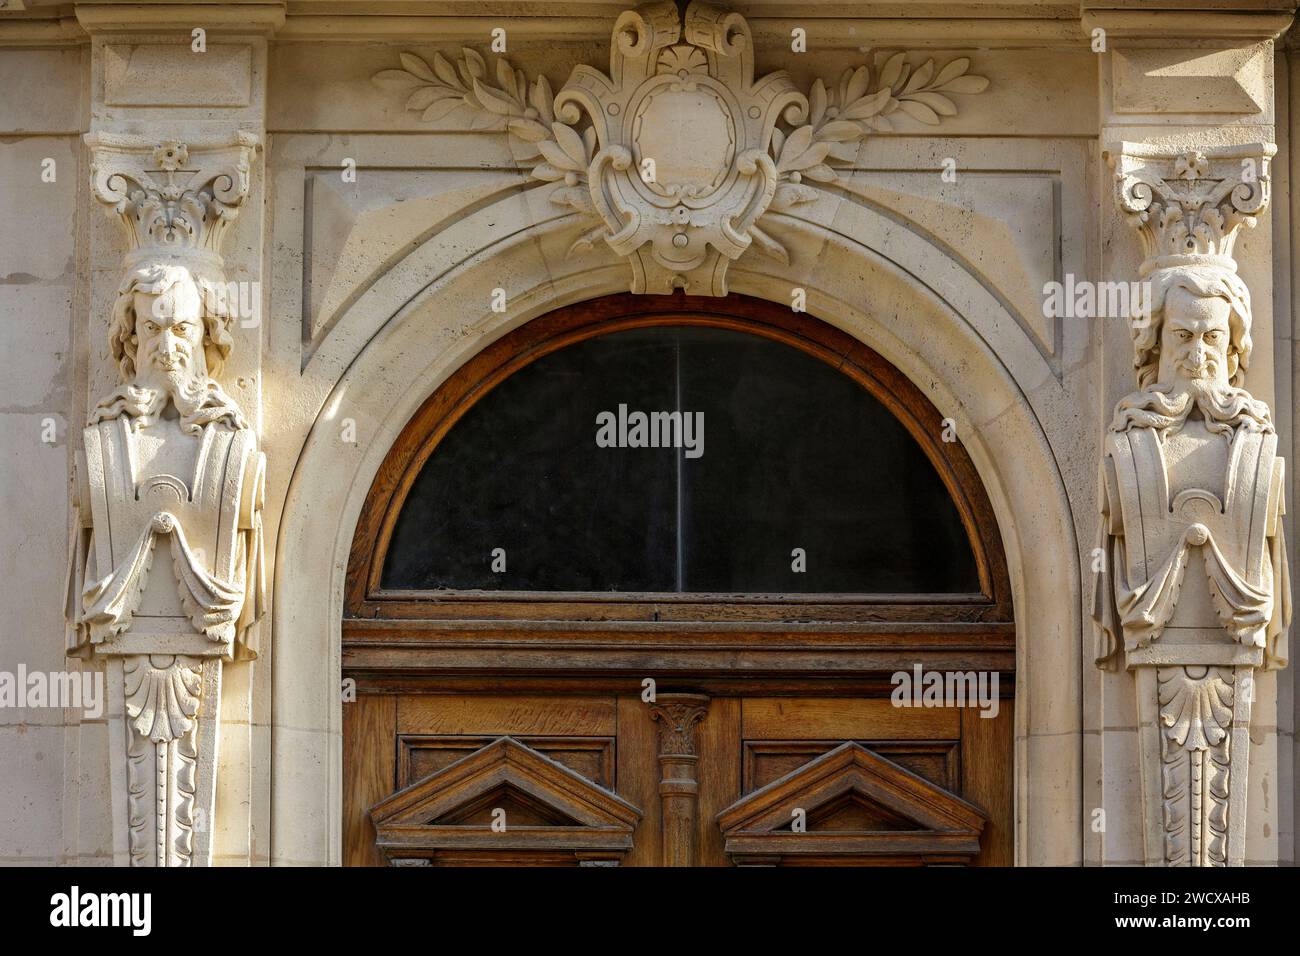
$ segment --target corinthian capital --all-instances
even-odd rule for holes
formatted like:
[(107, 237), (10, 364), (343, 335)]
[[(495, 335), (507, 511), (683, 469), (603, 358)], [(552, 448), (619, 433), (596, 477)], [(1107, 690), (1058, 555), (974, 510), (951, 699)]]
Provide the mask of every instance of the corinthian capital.
[(1271, 199), (1270, 162), (1278, 147), (1261, 143), (1225, 148), (1173, 152), (1125, 142), (1106, 152), (1114, 174), (1117, 204), (1142, 237), (1145, 258), (1138, 272), (1144, 277), (1157, 269), (1181, 266), (1209, 265), (1236, 271), (1233, 248), (1240, 227), (1253, 228)]
[(120, 219), (130, 249), (124, 262), (128, 269), (145, 260), (186, 260), (221, 269), (221, 242), (248, 194), (251, 160), (259, 142), (253, 133), (239, 131), (230, 141), (211, 143), (187, 143), (174, 140), (160, 141), (102, 133), (87, 134), (86, 141), (91, 151), (91, 184), (94, 197)]

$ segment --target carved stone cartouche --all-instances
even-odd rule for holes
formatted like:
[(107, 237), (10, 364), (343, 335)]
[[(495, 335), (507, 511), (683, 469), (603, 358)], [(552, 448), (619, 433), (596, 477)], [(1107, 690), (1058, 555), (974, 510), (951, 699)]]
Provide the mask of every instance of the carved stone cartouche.
[(424, 121), (464, 120), (474, 129), (507, 129), (517, 156), (534, 178), (551, 184), (550, 201), (575, 213), (580, 233), (569, 254), (600, 242), (630, 263), (632, 292), (727, 295), (727, 266), (751, 248), (786, 264), (790, 253), (768, 228), (777, 214), (795, 214), (799, 206), (816, 202), (853, 165), (865, 136), (894, 128), (897, 120), (935, 126), (958, 111), (952, 96), (982, 93), (989, 80), (969, 73), (970, 59), (957, 58), (937, 68), (933, 58), (915, 65), (904, 52), (877, 54), (875, 71), (865, 65), (847, 69), (836, 83), (816, 79), (806, 94), (784, 70), (755, 78), (752, 33), (744, 16), (695, 0), (681, 13), (673, 0), (658, 0), (622, 13), (614, 25), (608, 72), (578, 64), (556, 95), (544, 75), (530, 82), (501, 57), (492, 71), (481, 53), (466, 47), (455, 64), (437, 52), (430, 63), (410, 52), (400, 53), (401, 69), (382, 70), (372, 78), (377, 84), (399, 90)]

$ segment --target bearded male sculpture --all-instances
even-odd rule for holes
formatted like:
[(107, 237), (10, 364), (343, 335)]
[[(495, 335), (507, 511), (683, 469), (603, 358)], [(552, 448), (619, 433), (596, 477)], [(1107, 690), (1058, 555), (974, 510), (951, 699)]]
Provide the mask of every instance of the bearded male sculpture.
[(81, 529), (72, 551), (69, 603), (70, 655), (107, 660), (117, 844), (134, 865), (189, 865), (209, 862), (215, 791), (221, 662), (255, 657), (251, 637), (263, 607), (261, 515), (265, 461), (243, 412), (214, 379), (232, 349), (234, 318), (218, 247), (220, 236), (247, 192), (249, 142), (235, 144), (232, 166), (214, 172), (191, 169), (188, 147), (172, 142), (144, 152), (95, 138), (92, 180), (97, 196), (122, 217), (133, 240), (110, 319), (109, 346), (122, 383), (93, 407), (78, 456), (76, 508)]
[(1095, 594), (1099, 666), (1122, 661), (1137, 679), (1142, 760), (1144, 832), (1148, 865), (1240, 865), (1244, 860), (1249, 731), (1255, 669), (1285, 666), (1290, 594), (1282, 526), (1284, 469), (1269, 408), (1243, 388), (1252, 349), (1250, 295), (1231, 254), (1239, 226), (1251, 224), (1267, 203), (1270, 148), (1234, 149), (1210, 158), (1202, 153), (1166, 156), (1126, 145), (1111, 161), (1115, 166), (1121, 207), (1141, 232), (1148, 254), (1140, 273), (1147, 285), (1148, 309), (1131, 323), (1139, 389), (1119, 402), (1104, 443), (1102, 470), (1102, 543)]

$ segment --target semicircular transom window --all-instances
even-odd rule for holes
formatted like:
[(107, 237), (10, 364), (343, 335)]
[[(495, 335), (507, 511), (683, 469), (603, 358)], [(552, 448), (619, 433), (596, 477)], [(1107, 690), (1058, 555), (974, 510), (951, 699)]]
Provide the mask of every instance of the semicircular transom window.
[(454, 590), (609, 592), (974, 594), (980, 591), (979, 571), (961, 517), (935, 467), (903, 424), (861, 384), (813, 354), (758, 334), (696, 325), (658, 325), (601, 334), (549, 352), (506, 378), (469, 407), (437, 444), (412, 485), (394, 524), (380, 580), (383, 590)]

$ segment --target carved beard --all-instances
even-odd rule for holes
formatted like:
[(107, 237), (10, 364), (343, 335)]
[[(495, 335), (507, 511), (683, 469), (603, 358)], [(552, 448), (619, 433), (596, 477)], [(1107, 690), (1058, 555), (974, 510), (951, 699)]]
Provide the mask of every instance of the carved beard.
[(1163, 433), (1181, 428), (1193, 410), (1199, 410), (1209, 431), (1232, 437), (1238, 427), (1245, 427), (1248, 431), (1270, 433), (1274, 431), (1268, 406), (1263, 402), (1255, 400), (1246, 390), (1219, 384), (1207, 379), (1191, 379), (1180, 382), (1179, 387), (1156, 385), (1131, 394), (1118, 404), (1111, 431), (1121, 432), (1137, 427), (1153, 428)]
[(89, 425), (126, 415), (134, 419), (133, 426), (138, 429), (149, 425), (163, 413), (169, 401), (174, 404), (180, 417), (180, 426), (185, 433), (198, 434), (209, 423), (220, 422), (235, 430), (248, 427), (237, 404), (229, 398), (213, 379), (193, 375), (189, 368), (154, 372), (161, 381), (157, 384), (127, 383), (98, 403), (90, 418)]

